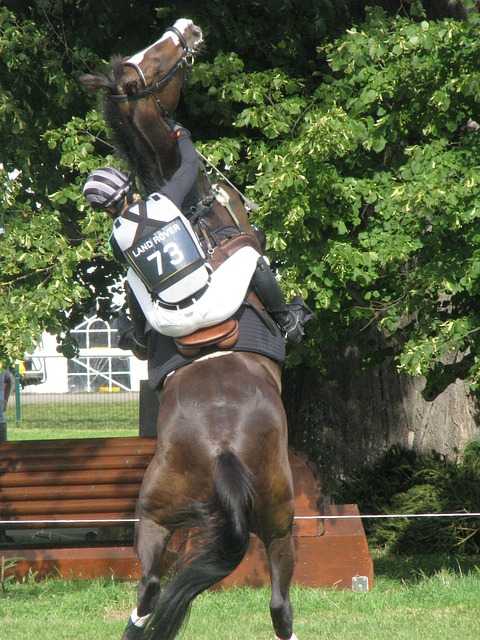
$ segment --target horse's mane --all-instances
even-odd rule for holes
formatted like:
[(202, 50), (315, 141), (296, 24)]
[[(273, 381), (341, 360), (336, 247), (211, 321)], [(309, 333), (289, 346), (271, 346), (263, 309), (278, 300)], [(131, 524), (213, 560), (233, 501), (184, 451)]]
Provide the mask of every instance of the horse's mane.
[[(132, 169), (135, 174), (140, 180), (146, 193), (151, 193), (158, 190), (165, 181), (159, 174), (156, 164), (153, 160), (151, 149), (135, 129), (131, 121), (123, 115), (118, 103), (110, 99), (107, 94), (104, 100), (104, 117), (111, 132), (114, 145), (119, 156), (123, 158)], [(111, 58), (111, 70), (107, 77), (112, 91), (118, 93), (118, 87), (122, 72), (123, 58), (117, 54)]]

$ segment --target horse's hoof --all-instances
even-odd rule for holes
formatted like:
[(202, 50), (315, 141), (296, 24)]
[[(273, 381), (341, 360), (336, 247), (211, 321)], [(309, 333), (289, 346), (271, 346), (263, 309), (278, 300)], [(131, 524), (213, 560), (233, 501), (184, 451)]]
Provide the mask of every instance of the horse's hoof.
[(126, 627), (122, 636), (122, 640), (142, 640), (143, 636), (144, 629), (140, 627), (135, 626), (130, 619)]
[[(298, 639), (295, 633), (294, 632), (288, 640), (298, 640)], [(283, 640), (279, 638), (277, 637), (276, 636), (276, 640)]]

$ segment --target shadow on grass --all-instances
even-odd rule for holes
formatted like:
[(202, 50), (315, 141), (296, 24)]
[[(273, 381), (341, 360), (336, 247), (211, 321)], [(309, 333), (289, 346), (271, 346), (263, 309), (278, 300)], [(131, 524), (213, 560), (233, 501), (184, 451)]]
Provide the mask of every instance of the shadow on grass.
[(432, 576), (442, 570), (446, 570), (459, 575), (467, 575), (479, 571), (480, 567), (480, 556), (468, 556), (445, 554), (419, 555), (412, 556), (402, 555), (388, 555), (381, 552), (372, 551), (372, 555), (374, 562), (374, 570), (377, 578), (385, 578), (395, 580), (401, 580), (405, 582), (417, 582), (418, 580), (427, 576)]

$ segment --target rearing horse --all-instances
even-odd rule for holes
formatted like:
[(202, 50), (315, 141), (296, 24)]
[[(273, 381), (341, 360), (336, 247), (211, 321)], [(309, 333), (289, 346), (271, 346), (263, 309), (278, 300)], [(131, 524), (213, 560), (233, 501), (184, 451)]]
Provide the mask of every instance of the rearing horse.
[[(197, 360), (170, 375), (163, 386), (157, 424), (158, 438), (156, 452), (145, 474), (138, 502), (135, 543), (142, 569), (137, 606), (123, 635), (123, 640), (173, 640), (181, 627), (190, 604), (196, 596), (228, 575), (240, 562), (248, 549), (250, 533), (254, 533), (264, 542), (270, 570), (272, 593), (270, 607), (272, 621), (277, 637), (282, 640), (294, 639), (289, 591), (294, 565), (292, 530), (294, 507), (292, 476), (288, 458), (286, 417), (281, 398), (281, 371), (277, 362), (262, 355), (245, 351), (218, 353), (219, 357)], [(150, 47), (128, 59), (114, 59), (111, 76), (87, 75), (80, 79), (89, 89), (106, 89), (106, 115), (123, 152), (149, 192), (157, 190), (178, 164), (176, 141), (167, 117), (177, 105), (184, 78), (184, 72), (203, 39), (201, 30), (189, 20), (181, 19)], [(192, 526), (200, 534), (201, 542), (179, 567), (173, 577), (161, 587), (162, 563), (167, 545), (176, 529)], [(212, 211), (210, 225), (233, 224), (229, 212), (222, 207)], [(252, 233), (245, 210), (236, 206), (237, 223), (244, 232)], [(199, 176), (198, 197), (205, 194), (205, 179)]]

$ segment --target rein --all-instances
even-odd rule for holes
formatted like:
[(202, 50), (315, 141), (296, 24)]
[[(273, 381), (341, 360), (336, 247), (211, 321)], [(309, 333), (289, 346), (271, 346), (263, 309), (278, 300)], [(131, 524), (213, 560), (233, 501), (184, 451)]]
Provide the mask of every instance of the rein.
[(153, 95), (161, 88), (170, 82), (170, 81), (176, 74), (181, 67), (186, 66), (188, 70), (193, 66), (194, 60), (194, 50), (189, 47), (182, 33), (176, 27), (172, 26), (167, 29), (165, 33), (172, 31), (177, 35), (183, 50), (183, 54), (166, 74), (154, 83), (147, 86), (146, 78), (140, 66), (133, 62), (126, 62), (122, 64), (125, 66), (130, 66), (135, 69), (142, 83), (144, 89), (134, 94), (109, 94), (107, 98), (115, 102), (132, 101), (136, 101)]

